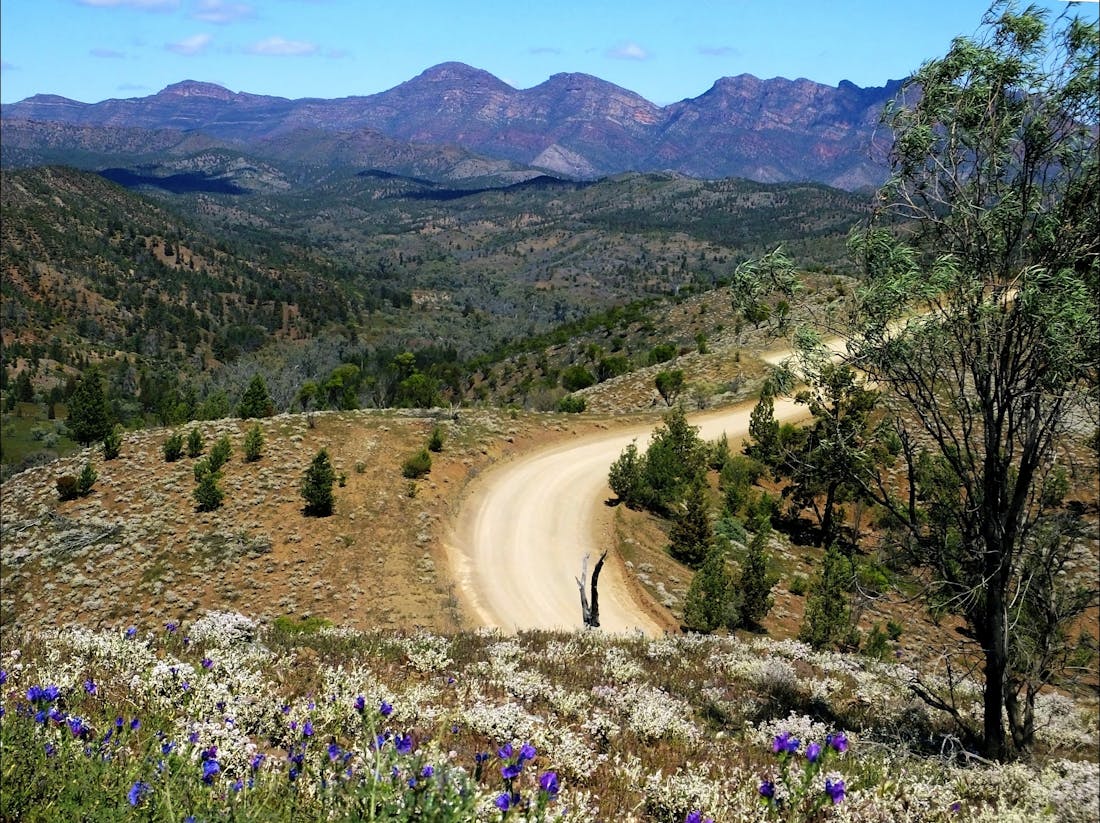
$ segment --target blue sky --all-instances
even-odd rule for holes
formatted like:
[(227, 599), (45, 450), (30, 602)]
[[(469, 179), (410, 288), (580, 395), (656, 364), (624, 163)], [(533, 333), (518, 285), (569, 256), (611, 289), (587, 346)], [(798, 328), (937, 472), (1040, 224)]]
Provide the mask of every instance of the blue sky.
[[(232, 90), (289, 97), (338, 97), (374, 93), (393, 87), (437, 63), (456, 60), (487, 70), (517, 88), (531, 88), (557, 72), (583, 72), (606, 79), (662, 105), (704, 93), (718, 77), (748, 73), (761, 77), (804, 77), (834, 86), (844, 78), (866, 87), (905, 76), (926, 59), (942, 54), (956, 34), (973, 34), (989, 4), (983, 0), (111, 0), (5, 0), (0, 8), (0, 99), (7, 104), (38, 93), (53, 93), (85, 102), (149, 95), (184, 78), (217, 83)], [(1036, 0), (1056, 13), (1067, 8), (1065, 0)], [(1100, 6), (1093, 2), (1078, 5), (1078, 14), (1095, 16)]]

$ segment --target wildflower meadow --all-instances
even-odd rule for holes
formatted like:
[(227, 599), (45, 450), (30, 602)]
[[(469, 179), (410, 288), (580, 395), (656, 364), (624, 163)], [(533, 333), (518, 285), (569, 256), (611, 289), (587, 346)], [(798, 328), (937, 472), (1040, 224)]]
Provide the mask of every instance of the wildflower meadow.
[[(154, 632), (127, 627), (98, 631), (77, 627), (4, 635), (0, 659), (0, 819), (30, 821), (277, 821), (322, 820), (433, 821), (638, 821), (689, 823), (744, 821), (1092, 821), (1100, 819), (1100, 780), (1096, 704), (1051, 693), (1042, 698), (1041, 750), (1032, 762), (989, 765), (965, 753), (942, 717), (928, 711), (906, 685), (919, 673), (903, 664), (814, 651), (799, 642), (695, 636), (648, 638), (579, 633), (362, 633), (330, 626), (299, 634), (259, 625), (240, 614), (216, 611), (189, 624), (168, 621)], [(956, 690), (953, 699), (980, 712), (980, 694)], [(946, 686), (933, 671), (922, 671), (922, 683)]]

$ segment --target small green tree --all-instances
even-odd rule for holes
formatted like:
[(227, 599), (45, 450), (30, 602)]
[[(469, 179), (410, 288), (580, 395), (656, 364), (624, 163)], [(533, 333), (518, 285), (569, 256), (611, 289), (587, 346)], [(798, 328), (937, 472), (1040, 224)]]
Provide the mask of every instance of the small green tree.
[(246, 462), (255, 462), (260, 459), (264, 443), (264, 439), (259, 423), (252, 426), (246, 434), (243, 445)]
[(749, 432), (752, 442), (743, 449), (747, 455), (758, 460), (766, 466), (773, 469), (779, 465), (780, 459), (779, 438), (780, 426), (774, 415), (774, 406), (775, 388), (770, 380), (764, 382), (759, 399), (750, 416)]
[(644, 483), (643, 472), (644, 456), (640, 455), (636, 442), (631, 442), (611, 465), (609, 472), (609, 485), (618, 498), (630, 508), (639, 508), (643, 505), (644, 497)]
[(683, 620), (685, 628), (692, 631), (710, 633), (723, 626), (737, 624), (737, 615), (732, 601), (733, 581), (727, 564), (725, 548), (715, 545), (710, 548), (703, 563), (693, 577), (686, 596)]
[(757, 507), (759, 514), (754, 516), (752, 524), (754, 533), (748, 547), (736, 586), (741, 601), (740, 620), (742, 625), (755, 629), (760, 628), (761, 622), (771, 609), (774, 603), (771, 590), (779, 578), (768, 574), (767, 568), (769, 557), (766, 550), (772, 530), (767, 512), (771, 505), (766, 502)]
[(205, 447), (205, 442), (199, 428), (195, 427), (190, 430), (187, 441), (187, 453), (189, 458), (196, 458), (203, 454)]
[(85, 446), (100, 440), (110, 434), (114, 424), (112, 411), (104, 390), (102, 379), (97, 369), (91, 369), (81, 377), (68, 401), (68, 411), (66, 426), (74, 440)]
[(725, 495), (725, 506), (730, 515), (737, 516), (748, 506), (752, 499), (752, 489), (754, 485), (764, 473), (765, 469), (763, 465), (753, 458), (745, 455), (731, 455), (722, 468), (719, 478), (719, 487)]
[(89, 494), (98, 476), (98, 474), (91, 462), (86, 462), (80, 474), (77, 479), (77, 491), (80, 496), (85, 496)]
[(681, 369), (660, 371), (655, 378), (655, 385), (658, 392), (668, 407), (672, 406), (684, 388), (684, 374)]
[(799, 634), (799, 639), (817, 649), (842, 646), (852, 633), (851, 615), (847, 592), (853, 576), (850, 563), (837, 547), (833, 546), (827, 550), (820, 570), (812, 582), (806, 604), (804, 619)]
[(264, 380), (260, 374), (255, 374), (252, 379), (237, 407), (237, 416), (243, 418), (252, 418), (269, 417), (274, 414), (275, 409)]
[(103, 446), (103, 456), (105, 461), (113, 460), (119, 457), (121, 449), (122, 438), (120, 432), (115, 428), (112, 429), (103, 439), (102, 448)]
[(683, 501), (694, 486), (702, 481), (707, 471), (708, 449), (706, 443), (698, 436), (698, 428), (688, 424), (683, 408), (677, 406), (672, 408), (664, 417), (662, 425), (655, 429), (642, 467), (644, 506), (657, 514), (670, 515), (677, 504)]
[(208, 512), (216, 510), (221, 506), (224, 499), (224, 493), (219, 484), (221, 477), (220, 472), (204, 471), (194, 490), (193, 495), (197, 510), (201, 512)]
[(301, 494), (306, 503), (304, 511), (308, 516), (328, 516), (332, 514), (334, 505), (333, 486), (335, 479), (335, 472), (326, 449), (322, 448), (315, 456), (305, 473), (301, 486)]
[(673, 558), (692, 568), (699, 568), (710, 550), (713, 539), (713, 531), (710, 519), (710, 509), (707, 497), (707, 489), (704, 483), (700, 482), (693, 485), (688, 492), (681, 509), (676, 512), (674, 522), (671, 530), (669, 551)]
[(232, 445), (228, 435), (224, 435), (217, 440), (211, 449), (207, 459), (210, 473), (217, 473), (229, 460), (232, 454)]
[(183, 437), (181, 433), (175, 432), (163, 443), (163, 453), (166, 462), (174, 462), (180, 459), (183, 453)]
[(444, 436), (442, 428), (437, 425), (432, 430), (429, 437), (427, 446), (430, 452), (441, 453), (444, 445)]

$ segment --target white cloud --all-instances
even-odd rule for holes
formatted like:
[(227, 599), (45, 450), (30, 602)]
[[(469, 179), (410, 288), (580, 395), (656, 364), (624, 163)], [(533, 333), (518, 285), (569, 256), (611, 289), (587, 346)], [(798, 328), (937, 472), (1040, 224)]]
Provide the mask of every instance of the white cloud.
[(125, 57), (124, 53), (112, 49), (104, 48), (94, 48), (89, 51), (91, 56), (99, 58), (110, 59), (120, 59)]
[(166, 49), (174, 53), (185, 56), (194, 56), (203, 52), (213, 39), (211, 35), (203, 33), (191, 36), (175, 43), (166, 44)]
[(179, 0), (77, 0), (78, 4), (91, 7), (102, 8), (130, 8), (151, 11), (166, 11), (173, 10), (179, 7)]
[(265, 56), (308, 56), (317, 53), (318, 45), (304, 41), (292, 41), (278, 36), (274, 36), (249, 46), (246, 50), (249, 54)]
[(208, 23), (221, 25), (231, 23), (254, 16), (255, 12), (254, 7), (246, 3), (238, 2), (228, 2), (224, 0), (201, 0), (190, 16), (194, 19)]
[(630, 41), (619, 44), (605, 52), (605, 56), (615, 59), (643, 61), (648, 60), (651, 56), (647, 50), (638, 44)]

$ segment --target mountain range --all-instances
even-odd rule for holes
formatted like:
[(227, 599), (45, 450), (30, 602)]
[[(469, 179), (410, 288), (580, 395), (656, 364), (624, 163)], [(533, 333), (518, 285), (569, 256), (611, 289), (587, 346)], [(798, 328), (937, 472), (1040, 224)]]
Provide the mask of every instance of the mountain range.
[(187, 80), (146, 97), (83, 103), (54, 95), (39, 95), (0, 107), (3, 128), (3, 163), (8, 166), (60, 161), (93, 167), (109, 156), (183, 156), (219, 147), (300, 163), (340, 163), (450, 180), (497, 175), (518, 180), (534, 170), (584, 180), (630, 171), (665, 171), (706, 179), (739, 177), (761, 182), (811, 181), (849, 190), (873, 186), (884, 179), (886, 138), (875, 139), (882, 106), (896, 95), (903, 81), (890, 81), (884, 87), (861, 88), (844, 80), (836, 88), (803, 79), (759, 79), (750, 75), (722, 78), (700, 96), (661, 107), (628, 90), (587, 74), (559, 73), (533, 88), (518, 90), (488, 72), (459, 63), (443, 63), (389, 90), (368, 96), (292, 99), (231, 91), (218, 85)]

